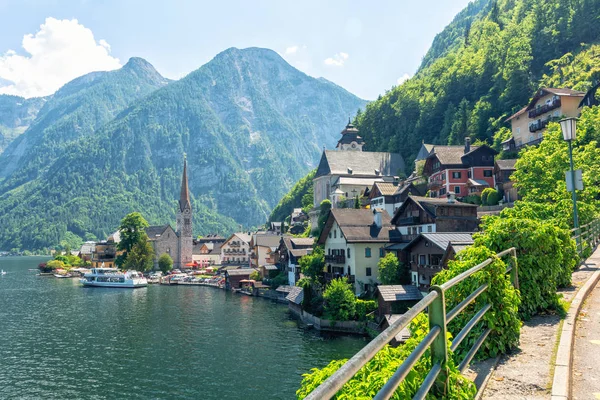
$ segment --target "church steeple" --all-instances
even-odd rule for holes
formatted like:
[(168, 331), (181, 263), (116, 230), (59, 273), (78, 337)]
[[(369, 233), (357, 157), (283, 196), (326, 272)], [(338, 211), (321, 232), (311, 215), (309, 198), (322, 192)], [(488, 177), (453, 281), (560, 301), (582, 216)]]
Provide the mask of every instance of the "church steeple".
[(181, 212), (182, 210), (183, 212), (186, 208), (191, 209), (191, 204), (189, 196), (189, 192), (187, 174), (187, 161), (184, 155), (184, 165), (182, 179), (180, 197), (179, 203)]

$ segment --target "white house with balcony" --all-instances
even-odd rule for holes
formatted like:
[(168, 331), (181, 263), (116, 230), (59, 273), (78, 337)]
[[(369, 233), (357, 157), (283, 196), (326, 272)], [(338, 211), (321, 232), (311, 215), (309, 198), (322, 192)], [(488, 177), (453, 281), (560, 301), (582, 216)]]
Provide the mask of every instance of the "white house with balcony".
[(390, 242), (399, 241), (399, 233), (391, 223), (389, 214), (385, 210), (353, 209), (332, 209), (317, 243), (324, 246), (325, 256), (325, 277), (327, 281), (341, 277), (347, 277), (349, 282), (354, 284), (356, 294), (374, 291), (375, 285), (381, 283), (378, 279), (378, 261), (386, 255), (385, 248)]

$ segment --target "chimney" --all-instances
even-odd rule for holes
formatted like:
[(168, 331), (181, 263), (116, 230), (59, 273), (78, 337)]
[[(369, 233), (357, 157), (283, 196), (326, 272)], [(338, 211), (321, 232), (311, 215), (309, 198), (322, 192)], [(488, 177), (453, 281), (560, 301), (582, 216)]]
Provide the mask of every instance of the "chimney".
[(447, 202), (450, 204), (456, 203), (455, 202), (455, 194), (453, 193), (448, 193), (447, 196), (447, 200), (448, 198)]
[(464, 152), (465, 154), (469, 152), (470, 152), (470, 145), (471, 139), (468, 137), (466, 137), (465, 140), (465, 148)]
[(398, 176), (394, 176), (393, 180), (393, 184), (394, 186), (398, 186), (399, 182), (399, 178)]
[(382, 226), (382, 219), (381, 210), (377, 209), (375, 209), (373, 210), (374, 220), (374, 224), (377, 228), (381, 228)]

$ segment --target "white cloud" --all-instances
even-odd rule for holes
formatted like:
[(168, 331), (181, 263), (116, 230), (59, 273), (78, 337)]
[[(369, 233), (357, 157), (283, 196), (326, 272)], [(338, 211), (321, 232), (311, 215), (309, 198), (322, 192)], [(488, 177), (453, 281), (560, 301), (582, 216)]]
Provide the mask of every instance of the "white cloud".
[(0, 94), (12, 94), (26, 97), (45, 96), (53, 93), (63, 85), (74, 78), (93, 71), (118, 69), (121, 65), (120, 61), (110, 55), (110, 45), (104, 40), (96, 41), (91, 30), (80, 24), (76, 19), (68, 20), (58, 20), (49, 16), (35, 34), (27, 34), (23, 36), (22, 47), (27, 55), (19, 55), (13, 50), (9, 50), (0, 55), (0, 81), (9, 82), (0, 87)]
[(336, 53), (333, 57), (330, 57), (324, 60), (324, 62), (326, 65), (342, 67), (346, 61), (349, 57), (348, 53), (342, 52), (338, 52), (340, 53)]
[(299, 47), (296, 45), (286, 48), (285, 54), (289, 55), (297, 53)]
[(406, 81), (412, 77), (407, 73), (404, 74), (404, 75), (397, 79), (398, 86), (404, 83)]

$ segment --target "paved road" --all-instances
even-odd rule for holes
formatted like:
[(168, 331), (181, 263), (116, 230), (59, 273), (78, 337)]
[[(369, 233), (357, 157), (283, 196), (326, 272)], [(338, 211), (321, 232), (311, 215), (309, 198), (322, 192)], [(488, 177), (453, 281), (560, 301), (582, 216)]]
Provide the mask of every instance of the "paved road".
[(600, 399), (600, 281), (593, 290), (582, 308), (578, 317), (578, 321), (575, 333), (572, 394), (574, 399), (582, 400), (585, 399)]

